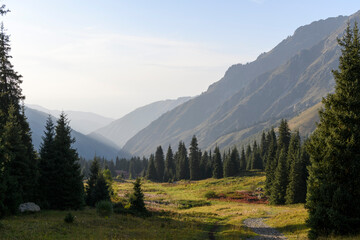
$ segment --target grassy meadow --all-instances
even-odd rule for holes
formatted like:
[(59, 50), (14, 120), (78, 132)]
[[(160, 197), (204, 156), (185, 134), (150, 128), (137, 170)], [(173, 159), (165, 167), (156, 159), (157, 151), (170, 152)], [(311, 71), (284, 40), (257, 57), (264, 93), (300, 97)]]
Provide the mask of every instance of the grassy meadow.
[[(55, 211), (44, 211), (34, 214), (14, 216), (0, 220), (0, 239), (143, 239), (244, 239), (256, 235), (243, 225), (243, 221), (248, 218), (262, 217), (268, 225), (275, 227), (283, 233), (290, 239), (306, 239), (308, 229), (305, 225), (307, 213), (303, 205), (281, 206), (272, 206), (265, 203), (246, 203), (237, 201), (237, 192), (252, 191), (259, 187), (264, 187), (265, 177), (263, 173), (254, 172), (242, 177), (219, 179), (210, 179), (198, 181), (181, 181), (173, 183), (155, 183), (145, 180), (142, 185), (147, 207), (153, 214), (149, 217), (139, 217), (127, 214), (114, 214), (109, 218), (104, 218), (97, 215), (95, 209), (86, 208), (80, 211), (73, 211), (72, 214), (76, 216), (75, 223), (69, 224), (64, 222), (64, 218), (67, 212)], [(114, 182), (113, 188), (117, 194), (117, 200), (125, 199), (132, 191), (132, 180), (123, 182)], [(205, 194), (212, 190), (219, 198), (206, 199)]]

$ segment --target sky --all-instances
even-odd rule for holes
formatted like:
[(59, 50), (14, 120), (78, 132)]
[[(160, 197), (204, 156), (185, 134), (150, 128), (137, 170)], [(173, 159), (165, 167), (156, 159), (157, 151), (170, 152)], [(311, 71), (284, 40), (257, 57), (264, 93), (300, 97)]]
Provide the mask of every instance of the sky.
[(26, 104), (37, 104), (49, 109), (93, 112), (107, 117), (118, 118), (141, 106), (160, 100), (173, 99), (184, 96), (196, 96), (207, 90), (209, 85), (221, 79), (232, 64), (252, 62), (261, 53), (269, 51), (285, 38), (293, 34), (297, 28), (317, 20), (343, 15), (351, 15), (360, 9), (360, 1), (316, 0), (289, 1), (275, 0), (101, 0), (9, 0), (1, 2), (12, 11), (1, 19), (10, 36), (14, 69), (24, 77), (22, 86)]

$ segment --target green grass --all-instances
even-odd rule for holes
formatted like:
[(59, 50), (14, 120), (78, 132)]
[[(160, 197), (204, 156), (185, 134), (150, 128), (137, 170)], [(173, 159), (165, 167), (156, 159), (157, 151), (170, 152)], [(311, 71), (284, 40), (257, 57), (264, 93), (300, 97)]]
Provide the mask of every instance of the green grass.
[[(39, 213), (27, 215), (13, 216), (0, 220), (0, 239), (84, 239), (88, 240), (95, 239), (208, 239), (209, 231), (214, 232), (215, 239), (244, 239), (256, 235), (243, 225), (243, 221), (248, 218), (262, 217), (268, 225), (276, 228), (283, 233), (290, 239), (306, 239), (308, 229), (305, 223), (307, 212), (302, 204), (287, 206), (273, 206), (266, 204), (255, 204), (221, 201), (217, 199), (205, 199), (205, 193), (212, 191), (218, 195), (231, 196), (237, 191), (244, 190), (251, 190), (257, 187), (264, 187), (265, 177), (262, 172), (251, 172), (242, 177), (219, 179), (210, 179), (198, 181), (179, 181), (175, 183), (155, 183), (148, 181), (144, 181), (142, 186), (145, 196), (146, 206), (153, 216), (142, 218), (127, 214), (114, 214), (107, 218), (101, 217), (96, 214), (96, 210), (87, 208), (81, 211), (70, 212), (76, 217), (74, 223), (65, 223), (64, 219), (68, 211), (43, 211)], [(132, 180), (121, 183), (115, 182), (113, 187), (117, 195), (115, 200), (121, 200), (131, 193), (133, 187)], [(358, 239), (349, 236), (349, 240)], [(335, 240), (341, 238), (331, 238)]]

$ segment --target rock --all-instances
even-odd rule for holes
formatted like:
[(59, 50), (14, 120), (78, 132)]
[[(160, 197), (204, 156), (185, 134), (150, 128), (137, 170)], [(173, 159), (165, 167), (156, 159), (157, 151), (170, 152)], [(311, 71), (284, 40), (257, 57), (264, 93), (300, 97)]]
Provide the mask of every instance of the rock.
[(262, 192), (263, 192), (263, 188), (259, 187), (255, 189), (257, 190), (255, 191)]
[(40, 207), (36, 204), (32, 202), (26, 202), (28, 203), (23, 203), (19, 205), (19, 210), (21, 213), (26, 212), (38, 212), (40, 211)]

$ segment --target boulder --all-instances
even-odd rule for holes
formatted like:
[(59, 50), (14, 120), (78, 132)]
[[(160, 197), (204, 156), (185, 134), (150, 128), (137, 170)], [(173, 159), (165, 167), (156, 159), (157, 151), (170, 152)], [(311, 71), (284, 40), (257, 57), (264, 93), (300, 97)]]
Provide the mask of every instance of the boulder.
[(32, 202), (26, 202), (28, 203), (23, 203), (19, 205), (19, 210), (21, 213), (28, 212), (38, 212), (40, 211), (40, 207), (36, 204)]

